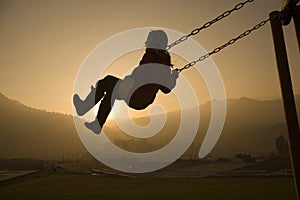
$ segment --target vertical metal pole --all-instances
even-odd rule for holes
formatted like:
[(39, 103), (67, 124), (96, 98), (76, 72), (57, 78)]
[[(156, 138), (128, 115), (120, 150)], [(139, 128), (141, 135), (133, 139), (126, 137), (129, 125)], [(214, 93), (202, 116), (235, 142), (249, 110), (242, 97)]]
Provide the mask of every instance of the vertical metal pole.
[(280, 17), (280, 11), (275, 11), (270, 13), (270, 18), (273, 38), (276, 56), (278, 72), (280, 81), (282, 96), (284, 105), (285, 115), (288, 131), (290, 149), (291, 157), (294, 173), (294, 178), (296, 187), (296, 191), (298, 200), (300, 200), (299, 194), (300, 190), (300, 134), (296, 108), (293, 91), (288, 62), (287, 55), (283, 33)]
[(300, 5), (299, 5), (295, 7), (293, 11), (293, 19), (295, 27), (297, 37), (299, 50), (300, 52)]

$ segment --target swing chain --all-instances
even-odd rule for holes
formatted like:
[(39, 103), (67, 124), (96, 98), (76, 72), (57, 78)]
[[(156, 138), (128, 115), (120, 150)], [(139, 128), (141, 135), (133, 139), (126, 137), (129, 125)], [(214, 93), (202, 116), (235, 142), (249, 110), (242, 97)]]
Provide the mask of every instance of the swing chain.
[(237, 37), (232, 39), (220, 46), (216, 48), (212, 51), (198, 58), (198, 59), (191, 62), (185, 65), (184, 67), (176, 69), (179, 73), (184, 70), (189, 68), (193, 66), (197, 63), (204, 60), (214, 54), (220, 52), (220, 51), (228, 46), (233, 44), (238, 40), (248, 35), (253, 31), (258, 29), (265, 25), (269, 20), (270, 19), (266, 19), (257, 24), (252, 28), (245, 31)]
[(178, 44), (185, 41), (186, 40), (191, 36), (198, 34), (201, 30), (209, 27), (213, 24), (228, 16), (234, 11), (236, 11), (244, 7), (244, 5), (250, 2), (252, 2), (255, 0), (247, 0), (244, 2), (238, 3), (235, 7), (230, 10), (228, 10), (223, 13), (214, 19), (205, 23), (205, 24), (200, 27), (193, 30), (188, 34), (183, 36), (174, 42), (168, 45), (166, 49), (167, 50), (168, 50)]

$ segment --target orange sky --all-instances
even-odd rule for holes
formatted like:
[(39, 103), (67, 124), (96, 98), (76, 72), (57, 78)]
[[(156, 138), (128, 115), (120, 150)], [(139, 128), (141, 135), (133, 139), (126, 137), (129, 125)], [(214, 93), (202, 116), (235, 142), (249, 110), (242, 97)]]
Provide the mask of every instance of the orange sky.
[[(15, 0), (0, 0), (0, 29), (1, 33), (0, 44), (0, 92), (11, 98), (18, 100), (27, 105), (52, 111), (71, 113), (72, 108), (71, 101), (74, 80), (82, 62), (91, 50), (98, 44), (113, 35), (133, 28), (146, 27), (164, 27), (184, 33), (188, 33), (208, 20), (231, 8), (240, 1), (234, 0), (218, 1), (218, 4), (208, 0), (174, 0), (158, 1), (135, 0), (125, 1), (119, 0), (109, 1), (93, 0), (89, 1), (67, 0), (40, 1), (36, 0), (19, 1)], [(269, 23), (266, 26), (240, 41), (213, 57), (222, 75), (225, 85), (227, 97), (236, 98), (243, 96), (259, 99), (267, 99), (278, 98), (280, 94), (271, 33)], [(270, 11), (281, 9), (282, 0), (257, 0), (241, 10), (228, 17), (221, 22), (202, 32), (193, 38), (209, 51), (259, 22), (267, 18)], [(293, 25), (284, 28), (295, 93), (300, 93), (300, 81), (295, 78), (300, 77), (299, 58), (299, 52)], [(209, 101), (209, 96), (204, 92), (201, 98), (201, 103)], [(136, 55), (137, 59), (132, 63), (138, 63), (140, 55)]]

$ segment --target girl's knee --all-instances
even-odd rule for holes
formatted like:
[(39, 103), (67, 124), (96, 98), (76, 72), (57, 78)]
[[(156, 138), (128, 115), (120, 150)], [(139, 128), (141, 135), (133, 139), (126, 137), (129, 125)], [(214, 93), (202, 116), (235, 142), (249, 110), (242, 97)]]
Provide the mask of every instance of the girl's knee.
[(111, 81), (115, 81), (119, 79), (118, 78), (114, 76), (110, 75), (107, 75), (103, 80)]
[(112, 81), (110, 80), (114, 80), (116, 77), (109, 75), (106, 76), (102, 79), (98, 80), (96, 83), (96, 87), (101, 85), (102, 84), (108, 83)]

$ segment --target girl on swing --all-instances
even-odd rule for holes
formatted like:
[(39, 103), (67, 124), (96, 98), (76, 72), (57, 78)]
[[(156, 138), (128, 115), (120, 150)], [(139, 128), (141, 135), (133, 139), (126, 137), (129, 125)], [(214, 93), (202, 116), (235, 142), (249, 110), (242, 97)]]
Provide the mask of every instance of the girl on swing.
[(85, 100), (81, 100), (77, 93), (73, 97), (73, 101), (77, 114), (81, 116), (88, 112), (91, 109), (101, 100), (97, 116), (95, 120), (91, 122), (85, 122), (85, 126), (96, 134), (99, 134), (111, 110), (115, 100), (124, 100), (129, 107), (138, 110), (144, 109), (153, 102), (159, 90), (166, 94), (170, 93), (173, 88), (175, 87), (178, 76), (178, 71), (171, 69), (172, 67), (170, 55), (166, 49), (167, 48), (168, 40), (166, 33), (161, 30), (154, 30), (149, 33), (145, 43), (146, 49), (141, 61), (140, 61), (139, 66), (135, 68), (131, 74), (122, 79), (109, 75), (98, 81), (95, 88), (91, 85), (91, 90)]

